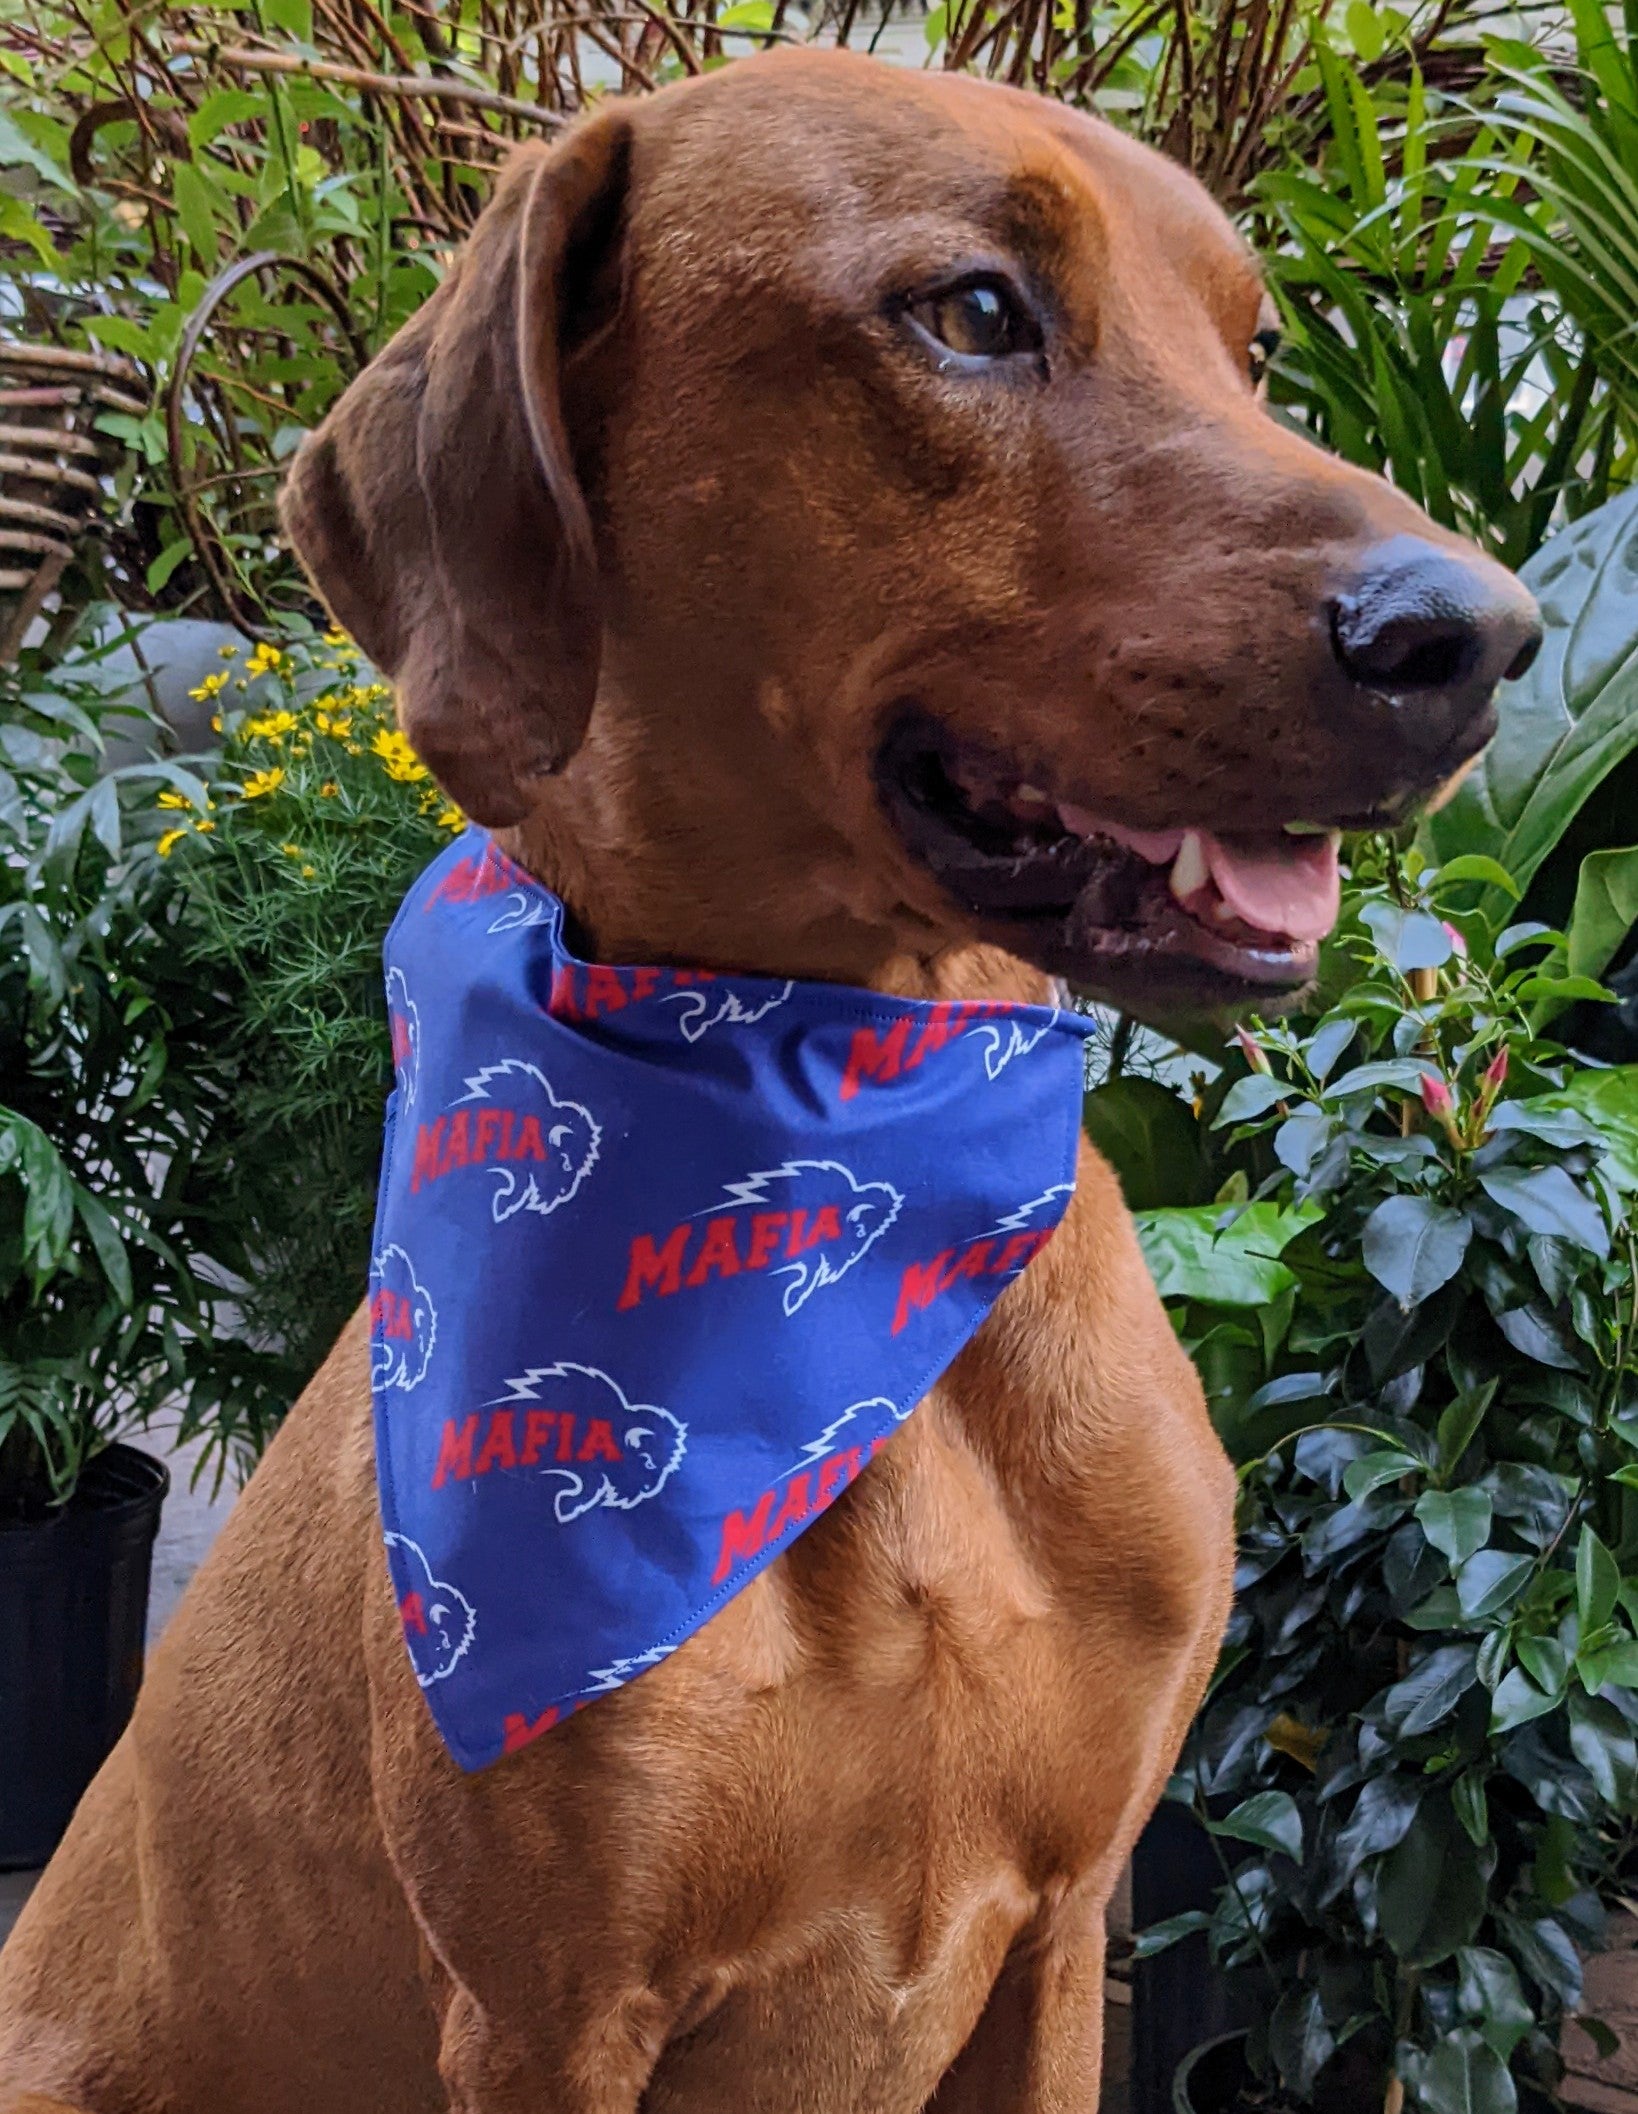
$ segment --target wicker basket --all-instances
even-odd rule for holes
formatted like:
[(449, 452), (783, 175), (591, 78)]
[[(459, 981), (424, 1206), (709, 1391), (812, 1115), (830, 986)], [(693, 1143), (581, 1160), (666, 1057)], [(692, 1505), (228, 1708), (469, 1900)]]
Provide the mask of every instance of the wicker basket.
[(100, 412), (112, 409), (141, 418), (149, 409), (138, 370), (117, 356), (0, 340), (0, 663), (10, 660), (75, 552), (103, 497), (103, 480), (122, 445), (93, 429)]

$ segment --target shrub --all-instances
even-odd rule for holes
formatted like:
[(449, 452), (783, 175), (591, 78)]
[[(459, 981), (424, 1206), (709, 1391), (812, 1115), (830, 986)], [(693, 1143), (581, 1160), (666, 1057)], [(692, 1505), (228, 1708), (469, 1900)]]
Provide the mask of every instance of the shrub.
[(216, 1059), (235, 1083), (230, 1105), (218, 1111), (201, 1158), (222, 1212), (237, 1227), (248, 1260), (237, 1295), (239, 1327), (275, 1361), (290, 1401), (323, 1358), (365, 1287), (383, 1109), (392, 1078), (379, 952), (388, 924), (410, 882), (463, 820), (438, 791), (393, 722), (388, 688), (371, 676), (342, 637), (291, 634), (284, 645), (231, 656), (204, 687), (217, 693), (223, 749), (213, 768), (209, 811), (172, 790), (160, 793), (166, 827), (155, 845), (185, 900), (187, 962), (202, 986), (224, 994), (216, 1024)]
[(1315, 1017), (1246, 1033), (1241, 1060), (1214, 1090), (1213, 1130), (1232, 1161), (1227, 1203), (1147, 1214), (1140, 1222), (1153, 1267), (1202, 1363), (1242, 1474), (1239, 1595), (1219, 1673), (1173, 1787), (1217, 1836), (1249, 1847), (1213, 1912), (1151, 1935), (1151, 1946), (1208, 1923), (1217, 1957), (1262, 1979), (1253, 2059), (1300, 2104), (1340, 2114), (1408, 2101), (1432, 2114), (1510, 2114), (1524, 2090), (1555, 2081), (1555, 2023), (1581, 2001), (1578, 1947), (1594, 1944), (1638, 1833), (1638, 1367), (1631, 1198), (1638, 1185), (1638, 1071), (1576, 1072), (1533, 1025), (1539, 1008), (1576, 995), (1560, 934), (1490, 924), (1454, 903), (1474, 882), (1505, 888), (1500, 868), (1471, 857), (1438, 871), (1385, 845), (1362, 848), (1343, 945), (1357, 977)]
[(203, 1163), (232, 1089), (220, 1059), (218, 993), (200, 981), (188, 957), (181, 895), (155, 854), (161, 828), (154, 793), (185, 802), (206, 797), (197, 779), (164, 763), (97, 776), (105, 734), (136, 709), (98, 685), (96, 661), (70, 679), (28, 657), (0, 675), (0, 1513), (36, 1513), (69, 1496), (87, 1456), (175, 1399), (198, 1428), (211, 1423), (253, 1445), (272, 1427), (264, 1364), (223, 1330), (224, 1278), (245, 1262), (241, 1234)]

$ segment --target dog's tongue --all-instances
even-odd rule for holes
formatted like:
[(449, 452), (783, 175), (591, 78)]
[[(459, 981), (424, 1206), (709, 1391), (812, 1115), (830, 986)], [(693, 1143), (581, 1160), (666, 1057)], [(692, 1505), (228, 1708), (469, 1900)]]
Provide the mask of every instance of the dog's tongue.
[(1202, 831), (1201, 838), (1211, 878), (1228, 908), (1244, 923), (1266, 933), (1308, 943), (1325, 938), (1335, 924), (1341, 900), (1337, 842), (1331, 834), (1295, 836), (1282, 833), (1227, 839)]

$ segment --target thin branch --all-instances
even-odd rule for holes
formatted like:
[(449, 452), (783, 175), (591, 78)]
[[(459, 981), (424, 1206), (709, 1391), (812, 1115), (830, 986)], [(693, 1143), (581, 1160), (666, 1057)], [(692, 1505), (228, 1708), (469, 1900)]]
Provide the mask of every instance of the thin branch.
[(459, 102), (555, 129), (568, 121), (546, 107), (447, 79), (418, 76), (391, 76), (324, 61), (215, 45), (202, 39), (177, 38), (173, 50), (239, 72), (303, 76), (393, 98)]

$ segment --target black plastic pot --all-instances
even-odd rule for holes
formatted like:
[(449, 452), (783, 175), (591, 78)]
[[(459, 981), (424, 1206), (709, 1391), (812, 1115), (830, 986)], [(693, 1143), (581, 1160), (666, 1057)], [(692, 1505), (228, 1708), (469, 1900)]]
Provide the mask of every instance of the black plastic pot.
[(1251, 2078), (1245, 2050), (1246, 2035), (1243, 2031), (1223, 2035), (1195, 2049), (1181, 2064), (1174, 2079), (1171, 2101), (1173, 2114), (1233, 2114), (1240, 2103), (1242, 2090)]
[[(1259, 1990), (1242, 1979), (1225, 1977), (1212, 1963), (1204, 1935), (1194, 1935), (1136, 1966), (1133, 1979), (1133, 2036), (1130, 2093), (1131, 2114), (1171, 2114), (1175, 2081), (1181, 2064), (1206, 2042), (1255, 2023)], [(1188, 1808), (1166, 1800), (1154, 1812), (1139, 1839), (1133, 1861), (1133, 1923), (1138, 1931), (1189, 1910), (1209, 1910), (1224, 1874), (1217, 1848)], [(1231, 1862), (1247, 1854), (1239, 1844), (1223, 1843)]]
[(0, 1871), (42, 1865), (55, 1849), (79, 1799), (129, 1721), (142, 1675), (152, 1550), (170, 1474), (160, 1462), (129, 1446), (114, 1443), (93, 1459), (68, 1505), (44, 1520), (0, 1523)]

